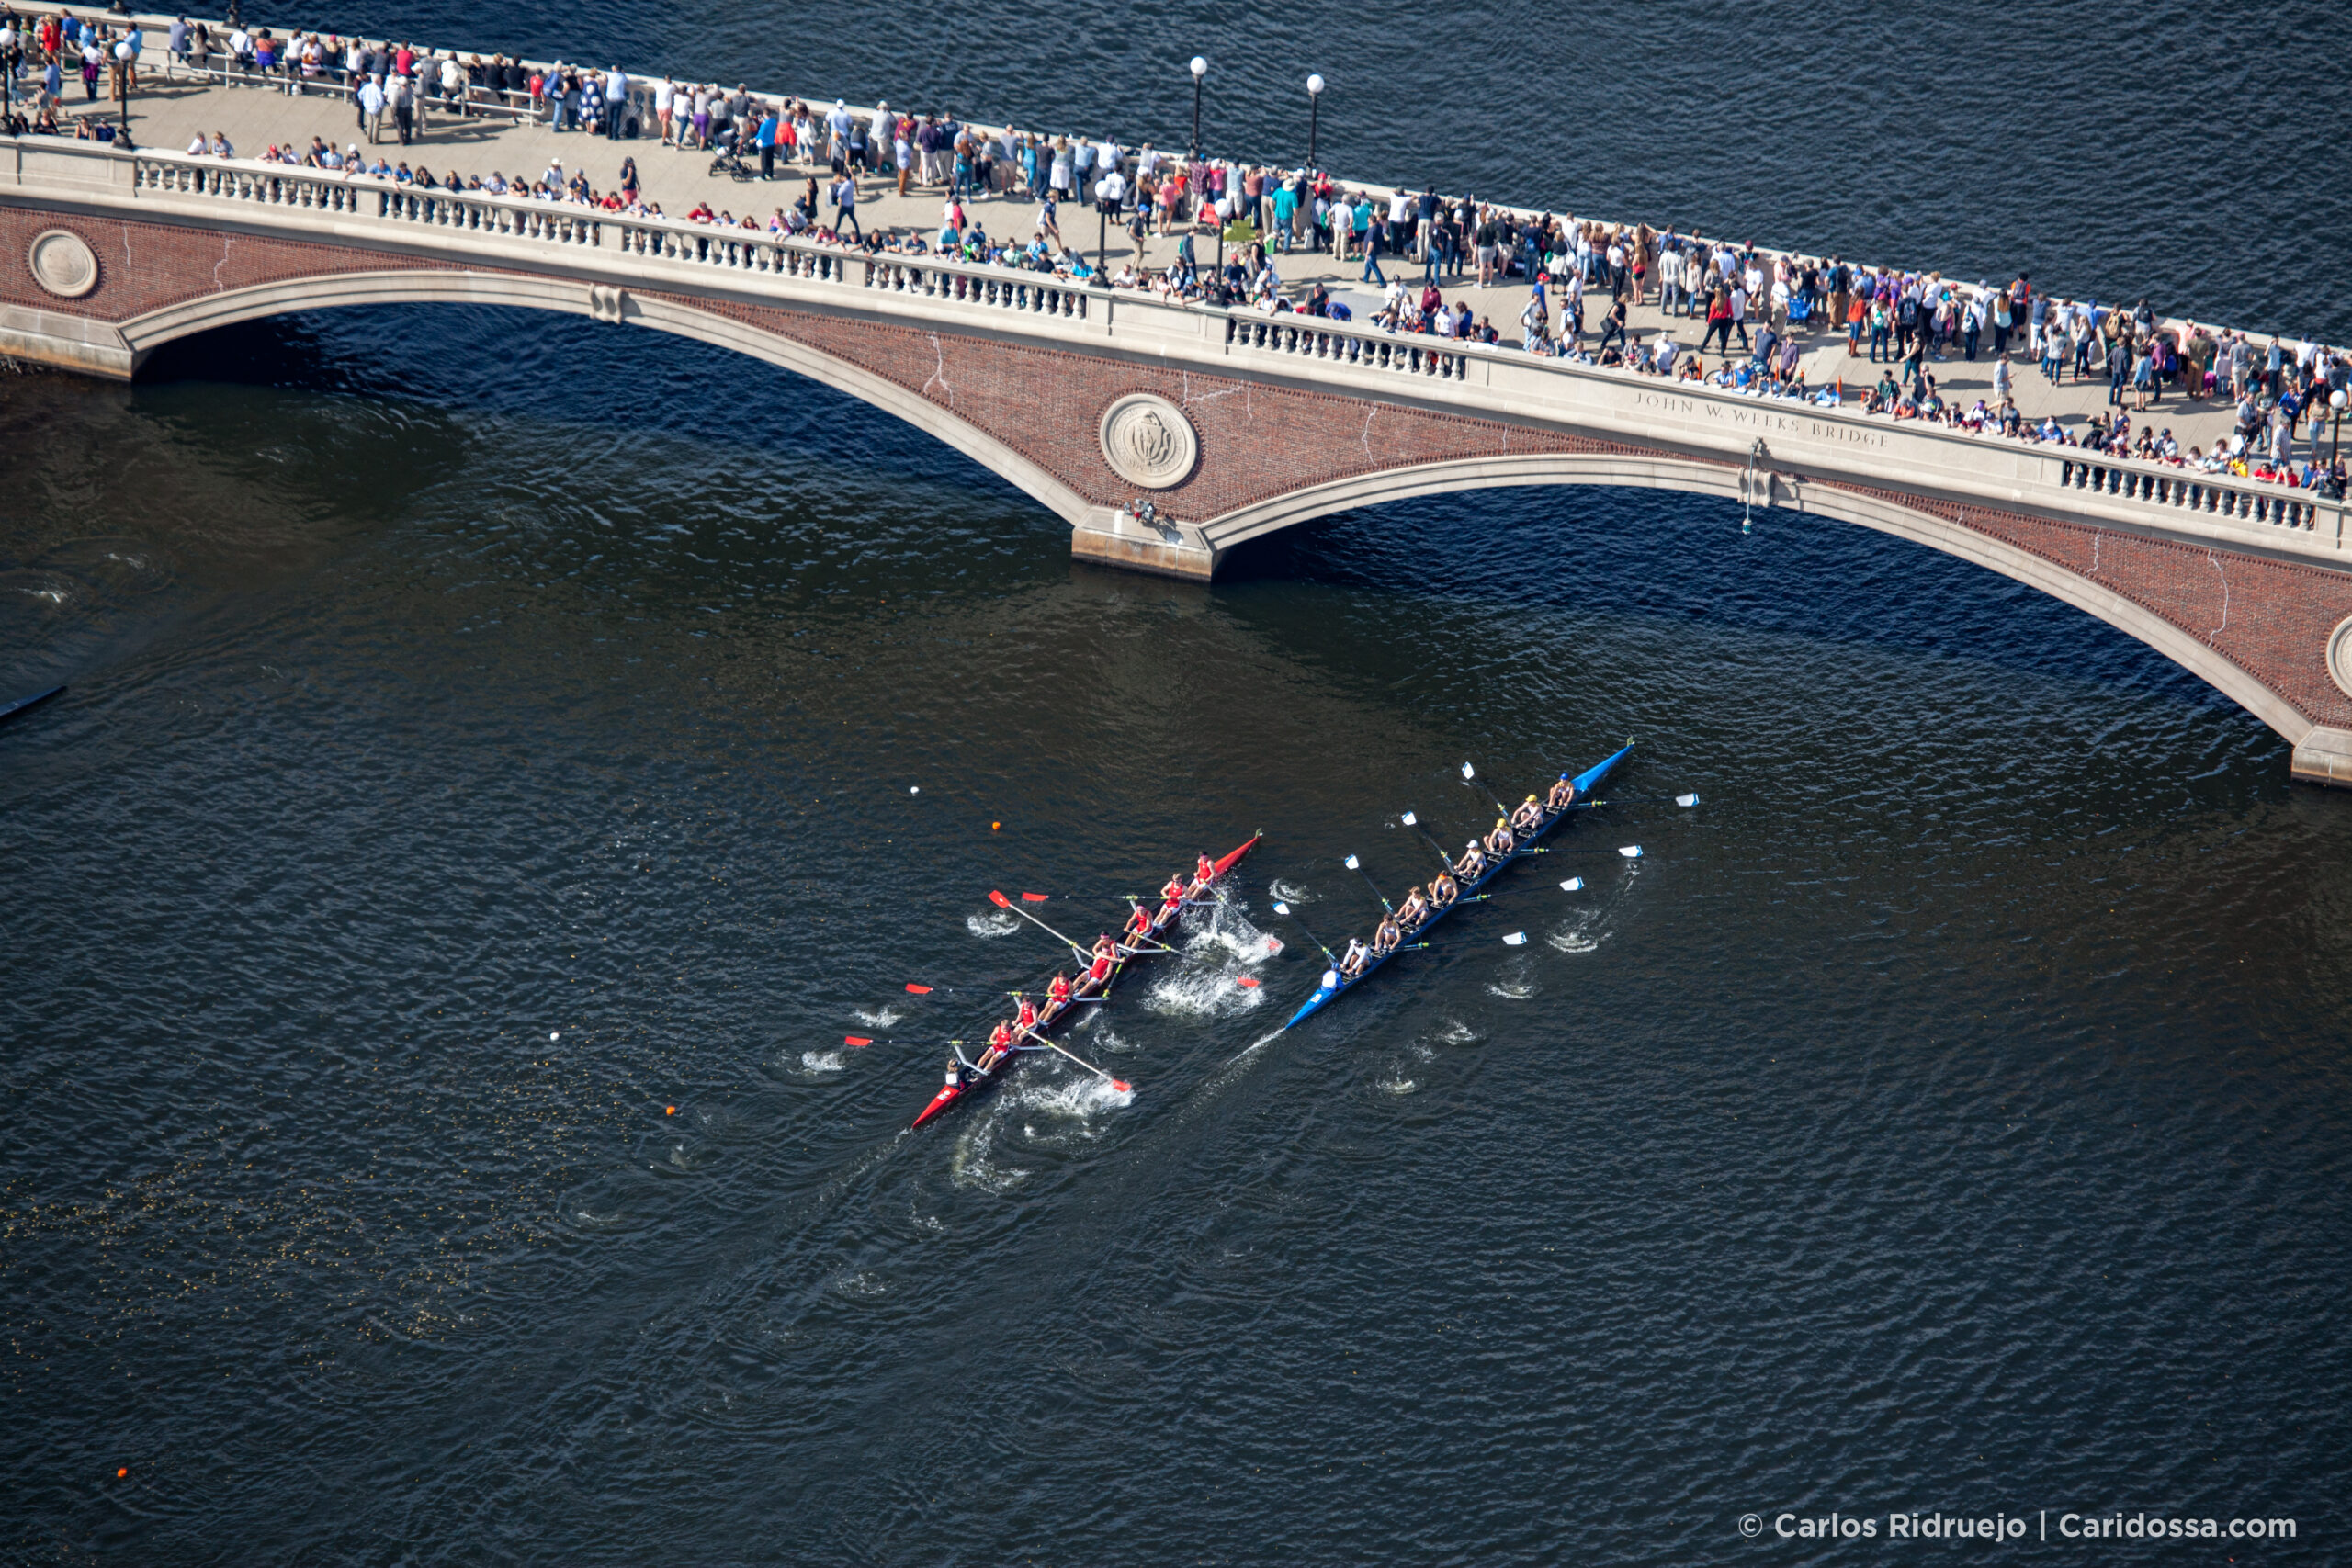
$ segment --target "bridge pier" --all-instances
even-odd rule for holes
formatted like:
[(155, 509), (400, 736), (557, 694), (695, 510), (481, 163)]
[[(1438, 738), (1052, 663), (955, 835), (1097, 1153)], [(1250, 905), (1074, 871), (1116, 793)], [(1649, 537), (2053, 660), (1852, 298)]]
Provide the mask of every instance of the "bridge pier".
[(1129, 570), (1204, 582), (1213, 577), (1219, 554), (1194, 528), (1162, 524), (1156, 529), (1139, 522), (1125, 512), (1096, 506), (1087, 518), (1073, 526), (1071, 545), (1073, 558)]
[(2313, 728), (2293, 747), (2290, 774), (2295, 781), (2352, 789), (2352, 729), (2324, 727)]

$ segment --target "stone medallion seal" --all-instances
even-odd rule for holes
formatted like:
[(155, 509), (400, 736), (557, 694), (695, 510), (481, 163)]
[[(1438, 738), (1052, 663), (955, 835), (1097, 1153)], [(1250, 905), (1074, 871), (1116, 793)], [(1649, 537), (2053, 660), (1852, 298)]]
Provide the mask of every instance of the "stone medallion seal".
[(78, 298), (90, 292), (99, 282), (97, 260), (90, 246), (77, 234), (66, 230), (49, 230), (35, 237), (28, 250), (27, 265), (36, 282), (46, 291), (60, 298)]
[(1179, 484), (1191, 475), (1198, 460), (1198, 437), (1193, 426), (1176, 404), (1151, 393), (1131, 393), (1115, 400), (1102, 414), (1098, 435), (1106, 462), (1123, 479), (1144, 489), (1165, 490)]
[(2327, 670), (2335, 682), (2347, 696), (2352, 696), (2352, 616), (2347, 616), (2335, 626), (2327, 640), (2325, 653)]

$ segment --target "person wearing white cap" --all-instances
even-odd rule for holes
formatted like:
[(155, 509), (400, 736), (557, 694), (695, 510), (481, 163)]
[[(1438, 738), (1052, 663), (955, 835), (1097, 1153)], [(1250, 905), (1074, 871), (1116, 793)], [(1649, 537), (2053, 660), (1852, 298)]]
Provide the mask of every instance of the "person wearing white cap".
[(833, 172), (838, 175), (845, 172), (849, 137), (854, 121), (842, 99), (838, 99), (826, 118), (829, 143), (829, 159)]
[(870, 118), (867, 140), (868, 157), (873, 168), (878, 172), (886, 168), (886, 161), (891, 157), (895, 141), (894, 122), (887, 101), (878, 102)]

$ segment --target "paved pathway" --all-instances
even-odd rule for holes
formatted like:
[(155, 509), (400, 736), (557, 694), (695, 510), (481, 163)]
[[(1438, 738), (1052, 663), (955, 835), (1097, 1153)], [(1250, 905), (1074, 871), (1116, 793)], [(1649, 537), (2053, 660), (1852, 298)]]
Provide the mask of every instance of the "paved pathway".
[[(538, 177), (558, 159), (567, 172), (583, 168), (600, 191), (616, 184), (622, 157), (635, 155), (646, 197), (677, 218), (701, 200), (740, 217), (787, 206), (804, 190), (811, 171), (799, 165), (765, 186), (708, 176), (709, 154), (667, 148), (653, 141), (617, 141), (500, 118), (457, 118), (435, 113), (413, 146), (403, 151), (388, 131), (382, 148), (390, 161), (430, 162), (435, 173)], [(177, 152), (198, 133), (223, 132), (243, 156), (255, 156), (273, 142), (307, 145), (315, 134), (345, 146), (365, 138), (347, 102), (322, 96), (290, 96), (274, 88), (220, 86), (166, 75), (151, 68), (132, 106), (134, 132), (141, 145)], [(2076, 429), (2107, 405), (2104, 379), (2052, 386), (2030, 359), (2013, 364), (2016, 400), (2030, 421), (2052, 414)], [(860, 217), (864, 225), (935, 232), (944, 207), (944, 189), (925, 186), (900, 199), (888, 180), (862, 180)], [(1378, 289), (1358, 282), (1362, 265), (1338, 265), (1328, 257), (1297, 252), (1277, 258), (1278, 271), (1297, 293), (1319, 280), (1359, 307), (1357, 320), (1367, 318)], [(2188, 402), (2172, 396), (2133, 423), (2172, 428), (2183, 446), (2210, 444), (2231, 430), (2233, 414), (2228, 402)], [(1850, 393), (1874, 383), (1877, 374), (1865, 356), (1848, 357), (1842, 333), (1817, 332), (1804, 339), (1806, 379), (1817, 387), (1842, 376)], [(1514, 341), (1529, 291), (1524, 285), (1479, 290), (1467, 276), (1444, 288), (1449, 299), (1464, 300)], [(967, 204), (969, 214), (997, 238), (1026, 243), (1040, 209), (1025, 197), (996, 197)], [(1947, 399), (1964, 409), (1982, 397), (1991, 405), (1991, 357), (1971, 363), (1956, 356), (1929, 366)], [(1633, 333), (1645, 340), (1668, 326), (1685, 344), (1697, 341), (1704, 323), (1669, 319), (1646, 302), (1630, 316)], [(1090, 206), (1066, 202), (1060, 212), (1065, 236), (1091, 252), (1099, 223)], [(1106, 250), (1113, 273), (1134, 254), (1128, 236), (1114, 225)], [(1157, 266), (1174, 259), (1174, 239), (1147, 240), (1142, 265)], [(1387, 273), (1419, 282), (1421, 267), (1384, 257)], [(1587, 296), (1588, 339), (1599, 327), (1604, 298)], [(1214, 237), (1195, 243), (1204, 263), (1214, 253)], [(107, 111), (111, 106), (68, 104), (74, 113)], [(78, 83), (68, 82), (68, 100), (78, 96)]]

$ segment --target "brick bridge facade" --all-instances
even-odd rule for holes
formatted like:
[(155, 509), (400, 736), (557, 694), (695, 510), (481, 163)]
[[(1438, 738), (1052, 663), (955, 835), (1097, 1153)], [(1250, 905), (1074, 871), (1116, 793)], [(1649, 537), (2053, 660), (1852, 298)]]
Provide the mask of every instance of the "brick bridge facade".
[[(242, 210), (201, 217), (124, 212), (75, 189), (30, 199), (0, 189), (0, 350), (87, 372), (128, 378), (160, 343), (234, 321), (342, 304), (454, 299), (567, 310), (717, 343), (811, 376), (920, 425), (1003, 475), (1070, 521), (1079, 554), (1143, 570), (1204, 578), (1235, 543), (1303, 519), (1397, 497), (1498, 484), (1601, 483), (1689, 490), (1816, 512), (1904, 536), (2034, 584), (2119, 626), (2204, 676), (2295, 742), (2297, 777), (2352, 784), (2352, 572), (2320, 547), (2343, 516), (2318, 508), (2272, 513), (2273, 529), (2187, 532), (2161, 514), (2142, 523), (2106, 500), (2057, 505), (1908, 481), (1901, 456), (1861, 469), (1767, 441), (1709, 442), (1622, 416), (1575, 420), (1504, 397), (1464, 395), (1478, 368), (1467, 356), (1408, 358), (1357, 333), (1301, 355), (1294, 336), (1262, 355), (1204, 337), (1191, 311), (1170, 343), (1089, 330), (1086, 301), (1043, 294), (1000, 315), (971, 309), (943, 321), (937, 266), (910, 310), (904, 285), (811, 300), (684, 276), (690, 267), (578, 265), (563, 249), (504, 243), (505, 255), (435, 254), (428, 244), (356, 242), (349, 231), (295, 238)], [(843, 264), (791, 262), (779, 274), (821, 281)], [(1139, 408), (1140, 435), (1116, 422)], [(2222, 493), (2222, 510), (2259, 502)]]

